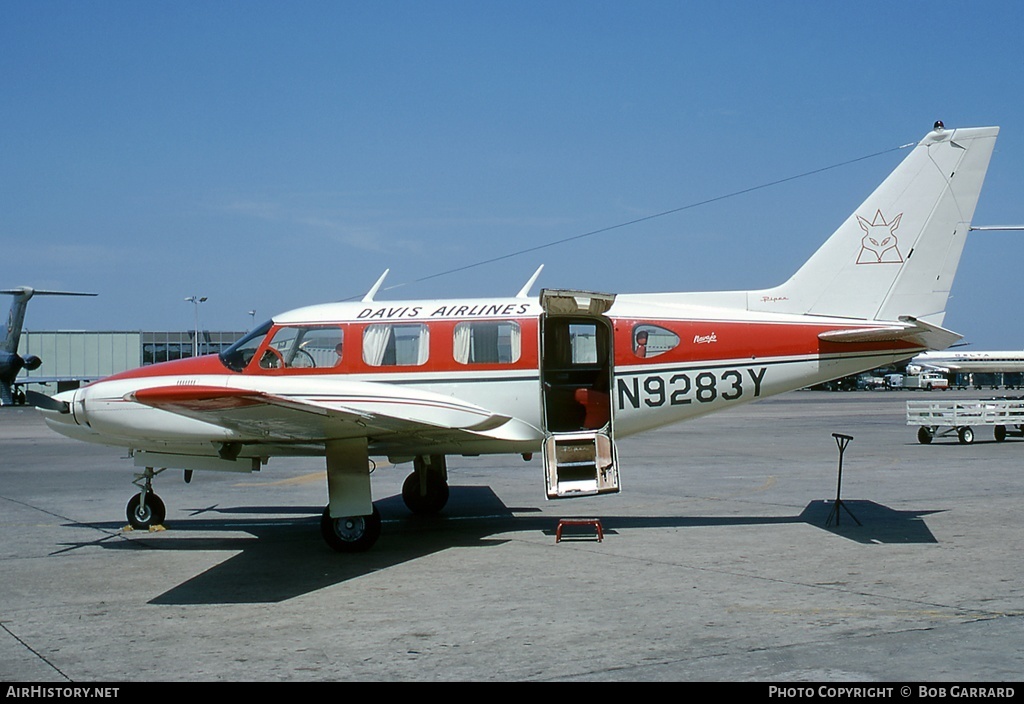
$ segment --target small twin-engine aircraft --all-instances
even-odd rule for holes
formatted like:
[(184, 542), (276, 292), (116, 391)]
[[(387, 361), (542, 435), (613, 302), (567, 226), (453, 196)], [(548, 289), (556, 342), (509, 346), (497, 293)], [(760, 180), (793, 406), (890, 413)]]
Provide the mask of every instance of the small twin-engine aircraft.
[(402, 496), (412, 512), (438, 512), (445, 506), (449, 494), (446, 456), (496, 453), (541, 454), (548, 498), (600, 495), (620, 490), (617, 438), (913, 357), (925, 349), (944, 349), (961, 337), (939, 326), (998, 132), (996, 127), (947, 130), (938, 122), (905, 159), (788, 281), (772, 289), (713, 293), (612, 294), (548, 289), (535, 299), (527, 295), (538, 274), (513, 298), (381, 302), (374, 300), (383, 276), (361, 301), (318, 305), (287, 312), (260, 326), (219, 355), (162, 363), (119, 374), (57, 397), (42, 410), (50, 427), (70, 437), (129, 448), (140, 473), (135, 482), (142, 490), (127, 503), (128, 521), (138, 528), (164, 521), (165, 506), (152, 490), (152, 479), (165, 468), (254, 472), (274, 456), (325, 455), (329, 501), (321, 518), (321, 532), (329, 546), (344, 553), (369, 549), (378, 538), (382, 523), (371, 497), (370, 457), (387, 457), (392, 463), (413, 462)]

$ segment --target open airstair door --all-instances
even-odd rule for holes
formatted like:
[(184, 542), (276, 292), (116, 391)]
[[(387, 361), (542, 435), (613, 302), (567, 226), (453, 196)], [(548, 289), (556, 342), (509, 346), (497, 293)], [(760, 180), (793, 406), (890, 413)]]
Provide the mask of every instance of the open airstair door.
[(619, 492), (619, 482), (610, 398), (613, 376), (613, 328), (605, 313), (614, 301), (615, 295), (590, 292), (545, 289), (541, 293), (541, 302), (544, 312), (541, 325), (541, 359), (540, 366), (544, 430), (543, 457), (548, 498), (562, 498)]

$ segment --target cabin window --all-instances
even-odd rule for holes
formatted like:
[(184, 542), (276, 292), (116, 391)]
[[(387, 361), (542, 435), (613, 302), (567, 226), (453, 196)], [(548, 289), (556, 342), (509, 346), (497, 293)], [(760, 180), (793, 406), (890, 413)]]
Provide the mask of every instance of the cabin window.
[(372, 366), (418, 366), (426, 363), (429, 353), (429, 330), (425, 324), (374, 324), (366, 327), (363, 334), (363, 347), (362, 352), (365, 363)]
[(568, 368), (581, 365), (591, 366), (605, 364), (608, 357), (603, 346), (606, 342), (603, 328), (593, 321), (573, 320), (557, 317), (549, 320), (544, 333), (544, 357), (549, 368)]
[(569, 333), (571, 349), (571, 363), (575, 365), (584, 364), (595, 364), (599, 362), (598, 338), (597, 324), (588, 322), (586, 323), (574, 323), (569, 326)]
[(519, 325), (514, 322), (487, 322), (463, 322), (456, 325), (454, 331), (454, 359), (461, 364), (511, 364), (517, 362), (521, 355), (521, 334)]
[(633, 353), (640, 358), (652, 358), (665, 353), (677, 347), (680, 341), (679, 336), (667, 329), (655, 325), (644, 324), (633, 327)]
[(344, 330), (338, 327), (332, 326), (289, 326), (278, 329), (261, 356), (259, 366), (265, 369), (276, 369), (295, 368), (302, 369), (335, 367), (341, 362), (343, 350)]

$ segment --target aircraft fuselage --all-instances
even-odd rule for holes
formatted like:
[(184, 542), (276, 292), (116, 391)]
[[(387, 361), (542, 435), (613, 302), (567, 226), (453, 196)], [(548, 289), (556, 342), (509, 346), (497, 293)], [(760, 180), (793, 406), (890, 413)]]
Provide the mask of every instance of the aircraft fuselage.
[[(200, 420), (203, 405), (193, 398), (194, 418), (137, 401), (136, 393), (153, 388), (219, 388), (264, 393), (299, 402), (346, 409), (384, 402), (367, 395), (383, 384), (394, 389), (390, 403), (431, 405), (433, 398), (447, 398), (509, 418), (507, 431), (452, 439), (381, 432), (370, 438), (371, 455), (526, 453), (538, 451), (545, 425), (542, 329), (545, 312), (534, 298), (413, 302), (323, 304), (278, 316), (264, 334), (254, 337), (246, 362), (233, 371), (217, 355), (158, 364), (119, 374), (57, 398), (69, 401), (70, 415), (46, 414), (52, 428), (77, 438), (140, 449), (213, 454), (222, 443), (242, 443), (241, 455), (307, 454), (330, 433), (311, 417), (307, 428), (298, 433), (272, 418), (265, 419), (267, 433), (255, 432), (259, 420), (233, 428)], [(723, 309), (681, 305), (646, 306), (642, 295), (620, 295), (606, 316), (610, 330), (608, 401), (617, 436), (621, 437), (907, 358), (923, 349), (905, 341), (878, 343), (831, 343), (818, 337), (822, 332), (855, 328), (849, 320), (749, 313), (742, 318)], [(488, 352), (465, 349), (464, 329), (488, 332)], [(383, 329), (396, 338), (398, 357), (384, 358), (374, 344)], [(296, 345), (287, 361), (269, 352), (288, 330)], [(264, 443), (270, 433), (291, 439), (271, 447)], [(639, 331), (647, 331), (651, 342), (643, 349), (636, 344)], [(402, 394), (413, 391), (427, 393), (426, 399), (402, 399)], [(572, 343), (586, 346), (583, 334)]]

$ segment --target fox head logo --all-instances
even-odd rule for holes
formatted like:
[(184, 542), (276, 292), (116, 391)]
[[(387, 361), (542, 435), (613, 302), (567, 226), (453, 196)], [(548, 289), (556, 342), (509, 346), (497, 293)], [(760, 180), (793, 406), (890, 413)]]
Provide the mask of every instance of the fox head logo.
[(857, 220), (860, 227), (865, 233), (861, 241), (861, 249), (857, 259), (857, 264), (894, 263), (902, 263), (904, 260), (898, 248), (898, 240), (895, 234), (900, 222), (903, 213), (898, 214), (892, 221), (886, 222), (879, 209), (871, 222), (858, 215)]

